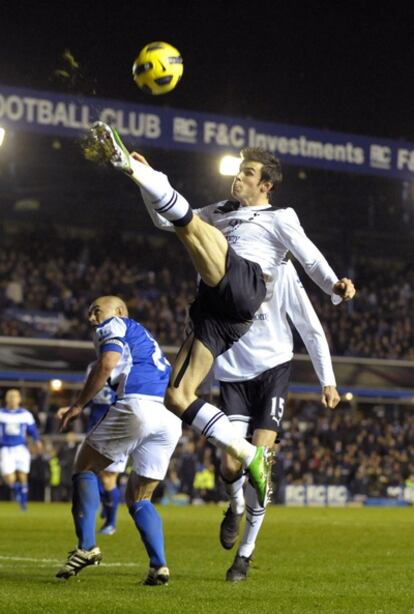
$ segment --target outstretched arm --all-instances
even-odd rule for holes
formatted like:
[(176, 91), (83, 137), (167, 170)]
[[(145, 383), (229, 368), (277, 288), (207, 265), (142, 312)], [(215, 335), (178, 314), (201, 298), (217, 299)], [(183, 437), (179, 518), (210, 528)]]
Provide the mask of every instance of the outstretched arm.
[(331, 357), (327, 340), (319, 319), (299, 279), (292, 263), (288, 262), (285, 266), (283, 273), (285, 285), (284, 299), (287, 312), (300, 335), (305, 345), (322, 388), (321, 402), (326, 407), (335, 408), (340, 401), (340, 397), (336, 388), (336, 382)]
[(344, 277), (339, 279), (330, 266), (323, 255), (313, 242), (308, 238), (300, 224), (299, 220), (293, 209), (285, 209), (279, 216), (276, 223), (276, 231), (285, 247), (292, 252), (292, 253), (302, 265), (307, 273), (311, 278), (323, 291), (331, 296), (335, 305), (343, 300), (351, 300), (355, 295), (355, 288), (352, 280)]

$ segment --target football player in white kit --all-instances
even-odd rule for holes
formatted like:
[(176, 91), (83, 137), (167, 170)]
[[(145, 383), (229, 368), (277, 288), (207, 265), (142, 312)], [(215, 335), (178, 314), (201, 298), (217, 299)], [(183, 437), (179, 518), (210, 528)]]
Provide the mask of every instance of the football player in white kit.
[(32, 438), (37, 453), (41, 454), (43, 450), (35, 420), (31, 412), (21, 407), (21, 395), (19, 389), (9, 389), (5, 396), (5, 407), (0, 408), (0, 472), (4, 481), (12, 491), (16, 500), (19, 504), (22, 511), (27, 510), (28, 492), (28, 475), (30, 471), (30, 453), (27, 447), (26, 436), (28, 435)]
[[(99, 531), (99, 534), (108, 535), (113, 535), (116, 531), (116, 523), (117, 513), (121, 497), (117, 481), (119, 474), (125, 472), (128, 460), (126, 457), (120, 461), (112, 464), (99, 474), (99, 482), (102, 507), (101, 516), (104, 520), (104, 524)], [(103, 388), (99, 391), (85, 408), (89, 411), (89, 415), (86, 430), (88, 432), (101, 420), (115, 400), (116, 396), (114, 391), (107, 382)], [(89, 364), (86, 370), (86, 379), (95, 364), (94, 362)]]
[[(275, 444), (287, 399), (290, 372), (293, 355), (293, 338), (288, 317), (299, 332), (311, 359), (322, 389), (321, 401), (325, 407), (334, 408), (340, 401), (327, 340), (324, 331), (291, 261), (287, 259), (278, 268), (278, 279), (272, 298), (263, 304), (256, 314), (251, 328), (233, 347), (217, 358), (214, 367), (215, 378), (220, 382), (221, 408), (241, 435), (252, 437), (253, 442), (271, 447)], [(245, 484), (242, 466), (230, 456), (222, 455), (221, 472), (230, 503), (220, 527), (220, 543), (226, 549), (231, 549), (237, 541), (241, 519), (246, 512), (246, 521), (242, 538), (234, 560), (226, 575), (226, 581), (236, 582), (246, 579), (258, 534), (264, 519), (265, 509), (259, 503), (256, 492), (250, 483)]]
[(115, 129), (101, 122), (92, 126), (85, 153), (89, 159), (107, 162), (126, 173), (139, 187), (145, 204), (157, 227), (175, 232), (186, 248), (201, 279), (197, 296), (190, 310), (193, 331), (184, 342), (177, 356), (165, 399), (166, 406), (186, 423), (240, 461), (245, 466), (258, 493), (261, 504), (266, 505), (270, 485), (271, 455), (265, 446), (255, 446), (238, 436), (227, 417), (213, 405), (197, 397), (197, 389), (212, 367), (215, 358), (231, 347), (250, 327), (255, 313), (266, 298), (270, 298), (276, 278), (278, 266), (289, 250), (299, 260), (313, 280), (335, 300), (350, 299), (356, 294), (352, 281), (346, 278), (339, 280), (320, 252), (305, 234), (293, 209), (277, 209), (269, 203), (269, 194), (282, 180), (280, 163), (274, 156), (258, 148), (243, 150), (240, 170), (233, 182), (232, 191), (233, 201), (224, 201), (193, 211), (184, 197), (172, 188), (166, 175), (151, 168), (141, 154), (128, 152)]
[(102, 558), (101, 550), (96, 546), (95, 523), (100, 500), (97, 474), (112, 464), (130, 456), (132, 463), (132, 471), (128, 479), (126, 498), (128, 507), (148, 554), (150, 568), (144, 584), (159, 585), (168, 583), (169, 571), (166, 563), (162, 522), (151, 500), (155, 488), (165, 476), (171, 458), (181, 433), (181, 421), (164, 407), (163, 400), (171, 371), (170, 365), (156, 342), (143, 326), (129, 318), (126, 304), (117, 296), (104, 296), (94, 300), (89, 309), (89, 321), (94, 330), (93, 337), (98, 358), (75, 402), (71, 407), (59, 410), (62, 431), (78, 415), (109, 379), (110, 384), (116, 391), (116, 401), (83, 441), (75, 460), (73, 480), (73, 504), (72, 511), (78, 544), (56, 575), (61, 578), (69, 579), (87, 566), (99, 564)]

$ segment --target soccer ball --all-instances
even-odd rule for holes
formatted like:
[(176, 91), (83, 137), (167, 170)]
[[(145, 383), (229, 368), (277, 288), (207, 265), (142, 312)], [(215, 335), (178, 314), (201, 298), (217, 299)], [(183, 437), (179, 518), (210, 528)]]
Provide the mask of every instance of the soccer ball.
[(152, 95), (158, 95), (167, 93), (173, 90), (180, 80), (183, 73), (183, 61), (179, 51), (167, 42), (153, 42), (146, 45), (140, 52), (133, 65), (132, 71), (134, 80), (140, 89)]

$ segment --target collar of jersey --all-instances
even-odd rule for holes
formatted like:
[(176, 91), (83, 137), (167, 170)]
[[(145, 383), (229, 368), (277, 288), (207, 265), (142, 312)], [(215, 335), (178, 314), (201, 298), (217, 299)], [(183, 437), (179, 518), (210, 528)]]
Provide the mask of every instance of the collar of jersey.
[(276, 207), (270, 203), (266, 206), (260, 205), (253, 205), (251, 206), (243, 205), (238, 201), (229, 200), (218, 206), (215, 210), (215, 213), (223, 213), (223, 214), (236, 211), (245, 210), (253, 210), (254, 212), (259, 211), (276, 210)]
[(272, 206), (270, 203), (266, 206), (260, 205), (252, 205), (250, 206), (246, 205), (242, 205), (240, 202), (239, 210), (245, 210), (264, 211), (272, 208)]

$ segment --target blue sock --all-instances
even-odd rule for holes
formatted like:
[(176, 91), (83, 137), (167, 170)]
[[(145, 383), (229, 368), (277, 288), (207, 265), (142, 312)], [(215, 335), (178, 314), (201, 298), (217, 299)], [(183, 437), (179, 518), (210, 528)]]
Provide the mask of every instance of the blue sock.
[(20, 490), (19, 502), (21, 510), (25, 510), (27, 509), (28, 495), (28, 485), (26, 484), (22, 484)]
[(13, 499), (19, 503), (20, 505), (21, 495), (21, 488), (22, 486), (20, 482), (15, 482), (11, 487)]
[(101, 503), (102, 504), (101, 508), (100, 517), (104, 519), (105, 519), (105, 524), (107, 520), (107, 513), (104, 502), (104, 495), (105, 491), (102, 482), (102, 481), (98, 476), (98, 485)]
[(133, 519), (140, 533), (141, 537), (150, 559), (150, 567), (158, 567), (166, 565), (164, 549), (164, 541), (162, 521), (151, 501), (147, 500), (143, 500), (135, 503), (129, 508), (129, 512)]
[(116, 523), (116, 517), (118, 508), (120, 501), (120, 492), (118, 487), (116, 487), (109, 491), (104, 491), (102, 498), (102, 503), (105, 510), (106, 525), (110, 525), (115, 527)]
[(72, 511), (78, 542), (79, 548), (88, 550), (92, 548), (96, 545), (95, 532), (96, 516), (99, 506), (100, 500), (98, 482), (97, 476), (92, 472), (88, 471), (84, 471), (73, 475), (73, 498)]

